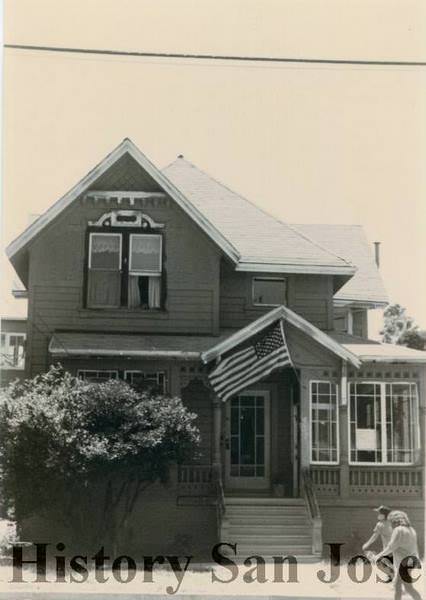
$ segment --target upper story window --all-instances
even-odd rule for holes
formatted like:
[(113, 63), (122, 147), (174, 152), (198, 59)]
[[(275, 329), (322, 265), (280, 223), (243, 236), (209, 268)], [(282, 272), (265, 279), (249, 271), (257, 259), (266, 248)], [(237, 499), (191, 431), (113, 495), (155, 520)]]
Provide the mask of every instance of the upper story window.
[(275, 306), (286, 304), (286, 278), (264, 277), (254, 277), (252, 283), (252, 297), (254, 305)]
[(418, 405), (417, 384), (408, 382), (393, 383), (377, 382), (351, 382), (350, 390), (350, 462), (358, 464), (409, 464), (415, 462), (419, 442), (418, 423)]
[[(87, 306), (91, 308), (117, 308), (122, 307), (148, 309), (160, 309), (164, 293), (163, 262), (163, 242), (161, 234), (151, 232), (151, 228), (162, 227), (144, 215), (132, 214), (138, 211), (122, 211), (127, 219), (133, 218), (125, 224), (120, 220), (121, 213), (109, 213), (90, 226), (89, 235), (87, 270)], [(141, 222), (139, 227), (135, 228), (136, 221)]]
[(15, 333), (5, 332), (1, 334), (0, 365), (3, 369), (23, 369), (25, 366), (25, 345), (26, 335), (22, 333)]
[(104, 308), (108, 307), (113, 308), (120, 306), (121, 294), (122, 254), (122, 235), (113, 233), (90, 233), (88, 271), (88, 305), (94, 308)]
[(129, 286), (128, 295), (129, 307), (156, 308), (160, 308), (161, 298), (162, 247), (162, 240), (161, 235), (130, 234), (129, 259)]

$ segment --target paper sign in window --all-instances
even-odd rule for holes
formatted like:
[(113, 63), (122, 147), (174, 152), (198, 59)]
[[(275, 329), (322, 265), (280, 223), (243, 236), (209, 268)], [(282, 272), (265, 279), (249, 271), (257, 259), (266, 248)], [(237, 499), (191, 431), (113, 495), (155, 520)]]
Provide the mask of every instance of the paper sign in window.
[(356, 449), (366, 451), (374, 451), (377, 449), (376, 438), (376, 433), (375, 429), (356, 429)]

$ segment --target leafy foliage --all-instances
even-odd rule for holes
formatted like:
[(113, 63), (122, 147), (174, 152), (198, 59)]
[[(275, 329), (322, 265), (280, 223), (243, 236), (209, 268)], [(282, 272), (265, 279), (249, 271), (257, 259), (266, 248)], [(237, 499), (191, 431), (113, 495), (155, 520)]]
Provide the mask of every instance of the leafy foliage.
[(394, 304), (388, 306), (384, 312), (384, 326), (380, 333), (382, 336), (382, 341), (386, 343), (390, 343), (407, 346), (408, 347), (423, 350), (425, 346), (425, 340), (420, 331), (413, 318), (406, 314), (406, 309), (398, 304)]
[[(171, 463), (188, 460), (195, 454), (199, 440), (199, 432), (194, 423), (195, 415), (187, 411), (180, 399), (158, 395), (148, 391), (138, 392), (122, 381), (112, 380), (102, 383), (88, 383), (72, 376), (58, 367), (52, 367), (47, 373), (21, 383), (14, 383), (0, 392), (0, 434), (2, 442), (0, 460), (3, 493), (9, 509), (19, 518), (42, 511), (46, 512), (46, 507), (61, 506), (68, 515), (77, 509), (76, 521), (82, 521), (81, 499), (83, 495), (92, 503), (92, 492), (102, 489), (103, 499), (102, 503), (111, 518), (111, 509), (122, 512), (114, 520), (118, 527), (127, 519), (144, 484), (159, 480), (166, 481)], [(82, 522), (81, 527), (87, 527), (87, 523)]]

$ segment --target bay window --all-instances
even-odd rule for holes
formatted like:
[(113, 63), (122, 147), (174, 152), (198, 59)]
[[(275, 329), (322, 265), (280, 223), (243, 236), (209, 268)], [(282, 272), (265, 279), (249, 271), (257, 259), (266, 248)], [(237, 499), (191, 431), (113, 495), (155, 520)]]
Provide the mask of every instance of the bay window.
[(310, 430), (311, 452), (311, 463), (336, 464), (339, 460), (338, 435), (338, 402), (337, 385), (328, 381), (310, 381)]
[(88, 257), (87, 266), (87, 306), (91, 308), (117, 308), (122, 307), (146, 309), (161, 309), (162, 299), (162, 236), (158, 234), (134, 233), (127, 230), (117, 232), (101, 232), (93, 231), (89, 233)]
[(351, 382), (349, 387), (350, 393), (349, 413), (350, 445), (350, 462), (358, 464), (409, 464), (415, 462), (418, 443), (418, 400), (416, 383), (406, 382)]

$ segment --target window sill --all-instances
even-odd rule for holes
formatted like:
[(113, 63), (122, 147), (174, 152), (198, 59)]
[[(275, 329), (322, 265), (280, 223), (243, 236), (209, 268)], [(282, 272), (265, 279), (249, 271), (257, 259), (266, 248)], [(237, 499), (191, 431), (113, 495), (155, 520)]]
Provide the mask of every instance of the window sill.
[(83, 318), (90, 318), (95, 316), (116, 318), (121, 317), (138, 318), (150, 318), (154, 317), (160, 319), (165, 320), (169, 318), (169, 312), (164, 309), (148, 309), (119, 307), (114, 309), (110, 308), (79, 308), (79, 316)]

